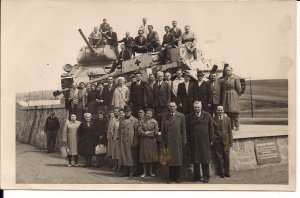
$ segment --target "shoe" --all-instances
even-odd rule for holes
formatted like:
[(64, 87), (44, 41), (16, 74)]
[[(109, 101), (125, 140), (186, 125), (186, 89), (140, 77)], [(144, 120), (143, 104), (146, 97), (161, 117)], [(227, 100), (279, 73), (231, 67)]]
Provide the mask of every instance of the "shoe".
[(133, 178), (133, 174), (130, 174), (129, 177), (132, 178)]
[(69, 167), (72, 167), (72, 165), (70, 164), (66, 165)]
[(194, 182), (201, 181), (201, 178), (193, 178), (193, 180)]
[(146, 174), (142, 174), (140, 177), (144, 178), (145, 176), (146, 178)]
[(83, 167), (83, 168), (87, 168), (88, 166), (88, 164), (84, 164)]
[(227, 177), (228, 177), (232, 176), (228, 173), (225, 173), (226, 178)]
[(173, 182), (172, 180), (168, 179), (167, 182), (167, 184), (169, 184)]
[(120, 176), (123, 177), (129, 177), (129, 174), (128, 173), (124, 173)]
[(49, 149), (46, 153), (48, 154), (52, 152), (50, 151)]
[(182, 182), (178, 179), (175, 180), (175, 182), (178, 184)]
[(204, 178), (203, 183), (209, 183), (209, 179), (208, 178)]
[(223, 178), (226, 176), (223, 174), (221, 174), (220, 177)]
[(150, 176), (152, 177), (155, 177), (155, 174), (150, 172)]
[(79, 164), (75, 164), (75, 167), (79, 167)]
[(241, 128), (237, 127), (236, 126), (235, 131), (239, 131), (240, 129)]

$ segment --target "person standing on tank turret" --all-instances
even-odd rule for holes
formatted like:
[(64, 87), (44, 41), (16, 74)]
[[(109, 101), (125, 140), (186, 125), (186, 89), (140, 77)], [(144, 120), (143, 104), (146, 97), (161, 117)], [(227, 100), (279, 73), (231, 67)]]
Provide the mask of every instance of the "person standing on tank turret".
[(148, 31), (147, 18), (144, 17), (143, 20), (143, 24), (139, 26), (138, 30), (142, 30), (145, 37), (147, 37), (147, 36), (149, 32)]
[(107, 23), (107, 19), (105, 17), (103, 20), (103, 23), (101, 24), (99, 29), (102, 34), (106, 34), (109, 30), (110, 25)]
[(117, 57), (119, 53), (118, 50), (118, 44), (117, 33), (115, 32), (113, 32), (113, 28), (111, 27), (109, 27), (109, 31), (105, 34), (107, 35), (105, 36), (109, 45), (114, 48), (116, 55)]

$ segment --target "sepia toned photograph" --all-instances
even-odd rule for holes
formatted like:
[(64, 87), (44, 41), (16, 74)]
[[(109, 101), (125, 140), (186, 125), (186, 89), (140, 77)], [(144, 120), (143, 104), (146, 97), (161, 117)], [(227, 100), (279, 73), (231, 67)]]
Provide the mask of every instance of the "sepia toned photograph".
[(23, 1), (3, 0), (1, 6), (1, 145), (1, 188), (16, 189), (78, 189), (109, 190), (113, 189), (144, 190), (278, 190), (295, 191), (296, 157), (296, 109), (296, 1), (142, 1), (105, 1), (27, 0)]

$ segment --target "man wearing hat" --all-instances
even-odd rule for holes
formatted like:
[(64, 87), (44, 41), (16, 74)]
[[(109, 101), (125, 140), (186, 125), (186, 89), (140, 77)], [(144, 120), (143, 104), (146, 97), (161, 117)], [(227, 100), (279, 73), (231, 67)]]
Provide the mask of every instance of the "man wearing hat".
[(177, 98), (177, 102), (179, 106), (180, 108), (181, 106), (181, 112), (186, 115), (192, 112), (194, 99), (195, 97), (195, 85), (190, 82), (190, 78), (189, 73), (185, 72), (183, 73), (184, 81), (185, 82), (179, 83), (178, 87)]
[(221, 83), (217, 78), (217, 72), (218, 66), (216, 65), (215, 64), (210, 72), (209, 80), (210, 90), (211, 98), (210, 96), (210, 101), (208, 101), (209, 113), (210, 113), (212, 117), (218, 106), (222, 103), (221, 96), (222, 96), (221, 91), (222, 90), (221, 87), (222, 84)]
[(199, 70), (197, 72), (197, 76), (198, 80), (195, 87), (195, 101), (201, 101), (202, 105), (202, 109), (207, 112), (208, 110), (208, 103), (211, 99), (210, 100), (211, 96), (210, 87), (208, 82), (204, 81), (204, 75), (203, 71)]
[(147, 38), (143, 35), (144, 33), (143, 29), (138, 31), (138, 35), (139, 36), (135, 37), (134, 42), (133, 52), (140, 53), (147, 53), (148, 50), (147, 45)]
[(131, 115), (132, 111), (130, 106), (125, 106), (124, 113), (125, 111), (125, 117), (121, 120), (120, 121), (119, 127), (120, 147), (120, 163), (118, 163), (124, 167), (124, 173), (122, 176), (126, 177), (128, 176), (132, 177), (134, 172), (134, 167), (136, 166), (135, 155), (137, 147), (137, 132), (138, 120)]
[(47, 117), (44, 128), (44, 132), (46, 133), (47, 139), (47, 153), (50, 153), (55, 151), (55, 147), (57, 134), (60, 127), (59, 119), (55, 116), (55, 113), (53, 109), (52, 110), (51, 108), (49, 117)]

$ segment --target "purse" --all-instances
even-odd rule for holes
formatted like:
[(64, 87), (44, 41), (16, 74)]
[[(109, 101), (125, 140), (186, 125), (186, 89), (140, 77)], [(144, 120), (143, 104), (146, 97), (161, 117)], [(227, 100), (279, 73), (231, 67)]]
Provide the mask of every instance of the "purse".
[(68, 154), (70, 151), (67, 147), (63, 146), (60, 148), (61, 154), (61, 155), (63, 158), (68, 156)]
[(100, 144), (96, 146), (95, 149), (95, 154), (97, 155), (102, 154), (106, 154), (107, 150), (106, 146), (104, 144)]

